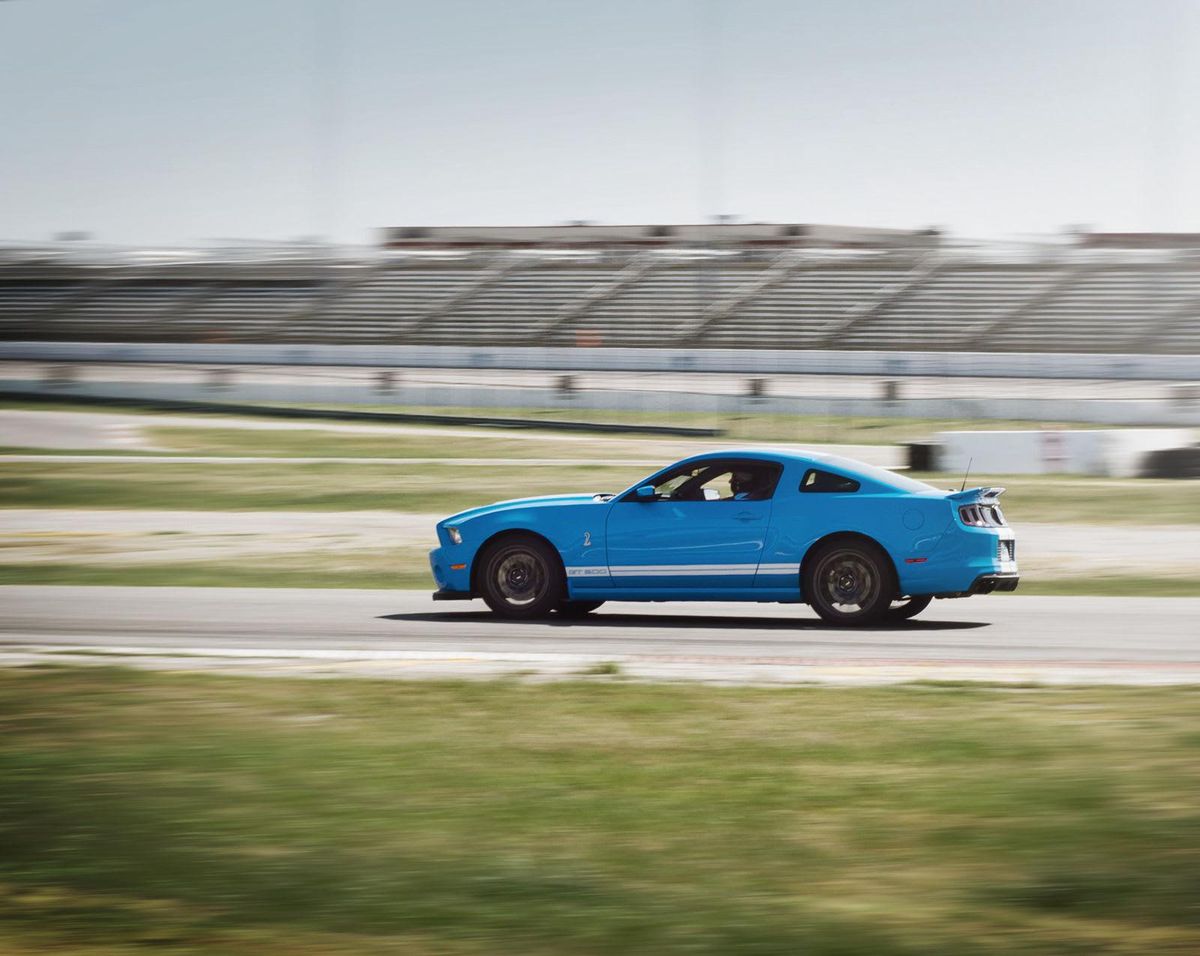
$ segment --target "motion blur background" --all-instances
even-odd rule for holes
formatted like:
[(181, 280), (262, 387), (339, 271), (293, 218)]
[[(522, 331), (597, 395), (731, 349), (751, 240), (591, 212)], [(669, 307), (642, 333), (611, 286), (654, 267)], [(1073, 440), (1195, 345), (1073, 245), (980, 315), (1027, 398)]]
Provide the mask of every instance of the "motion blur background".
[[(4, 8), (3, 201), (0, 307), (4, 385), (13, 391), (237, 401), (628, 412), (722, 426), (722, 416), (811, 416), (1192, 427), (1200, 420), (1200, 214), (1197, 38), (1200, 16), (1195, 3), (714, 3), (606, 3), (11, 3)], [(1063, 435), (988, 442), (1019, 468), (1141, 474), (1147, 449), (1191, 444), (1182, 430), (1106, 440), (1135, 450), (1084, 453)], [(975, 447), (933, 463), (958, 470)], [(781, 427), (775, 436), (810, 441), (814, 435)]]
[[(282, 497), (277, 487), (306, 464), (278, 462), (269, 484), (219, 459), (249, 455), (345, 456), (349, 434), (330, 420), (302, 437), (264, 428), (263, 415), (310, 407), (381, 430), (352, 453), (393, 460), (393, 481), (368, 483), (356, 505), (428, 515), (538, 488), (617, 490), (662, 459), (659, 443), (532, 441), (566, 433), (522, 431), (523, 443), (496, 445), (497, 428), (533, 422), (667, 432), (676, 451), (756, 440), (832, 445), (882, 465), (997, 480), (1015, 474), (1122, 479), (1129, 485), (1009, 484), (1012, 520), (1057, 525), (1028, 531), (1030, 579), (1134, 576), (1158, 592), (1200, 577), (1192, 528), (1080, 538), (1057, 532), (1090, 507), (1122, 524), (1180, 523), (1200, 472), (1194, 429), (1200, 422), (1200, 13), (1196, 2), (898, 3), (677, 2), (631, 3), (107, 2), (7, 3), (0, 12), (3, 151), (0, 155), (0, 384), (12, 402), (0, 440), (14, 455), (50, 445), (60, 456), (49, 475), (38, 461), (18, 461), (8, 504), (113, 505), (112, 486), (153, 485), (161, 508), (225, 510), (220, 479), (240, 484), (245, 508), (313, 507), (311, 477)], [(9, 574), (51, 574), (48, 564), (212, 558), (215, 552), (107, 539), (114, 517), (78, 519), (88, 541), (21, 537), (46, 523), (9, 512)], [(463, 454), (461, 444), (386, 429), (383, 414), (438, 416), (494, 429), (458, 437), (517, 470), (413, 460)], [(185, 487), (155, 463), (67, 462), (61, 452), (207, 455)], [(414, 519), (400, 535), (405, 581), (424, 580), (424, 525)], [(179, 413), (255, 411), (258, 428), (230, 418), (201, 432)], [(178, 402), (173, 420), (147, 414), (148, 403)], [(379, 540), (350, 537), (344, 547), (379, 554)], [(99, 401), (142, 401), (142, 411), (115, 411)]]
[[(1197, 648), (1185, 640), (1200, 569), (1200, 1), (1114, 0), (505, 0), (9, 0), (0, 6), (0, 662), (0, 707), (0, 931), (12, 952), (120, 952), (152, 942), (163, 952), (494, 953), (1192, 953), (1198, 949), (1196, 693)], [(754, 618), (631, 618), (516, 636), (543, 654), (591, 653), (583, 671), (519, 669), (509, 683), (295, 682), (295, 675), (475, 676), (463, 618), (363, 610), (383, 598), (414, 608), (432, 586), (426, 558), (438, 518), (497, 499), (564, 491), (617, 492), (674, 458), (715, 447), (776, 442), (835, 450), (938, 483), (1002, 485), (1021, 553), (1021, 594), (935, 604), (932, 619), (861, 640)], [(929, 682), (904, 687), (751, 689), (624, 684), (616, 633), (653, 653), (693, 639), (708, 681)], [(325, 610), (291, 635), (281, 608), (302, 590)], [(289, 680), (145, 673), (145, 669), (266, 671)], [(1143, 633), (1091, 638), (1110, 606)], [(783, 678), (738, 643), (801, 663)], [(405, 659), (331, 659), (369, 646)], [(188, 608), (223, 607), (214, 624)]]

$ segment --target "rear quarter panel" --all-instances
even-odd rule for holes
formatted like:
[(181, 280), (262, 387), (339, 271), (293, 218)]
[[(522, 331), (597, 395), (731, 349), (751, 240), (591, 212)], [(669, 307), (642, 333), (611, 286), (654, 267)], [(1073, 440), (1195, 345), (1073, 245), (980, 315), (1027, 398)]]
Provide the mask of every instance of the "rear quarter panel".
[(951, 510), (940, 495), (923, 495), (866, 485), (852, 493), (803, 493), (798, 490), (803, 471), (789, 469), (784, 475), (777, 493), (770, 532), (767, 538), (762, 564), (774, 570), (756, 576), (756, 587), (786, 587), (789, 578), (799, 587), (801, 565), (813, 548), (832, 535), (848, 533), (864, 536), (880, 544), (892, 560), (902, 591), (906, 594), (913, 583), (912, 568), (921, 566), (906, 563), (907, 558), (931, 557), (952, 521)]

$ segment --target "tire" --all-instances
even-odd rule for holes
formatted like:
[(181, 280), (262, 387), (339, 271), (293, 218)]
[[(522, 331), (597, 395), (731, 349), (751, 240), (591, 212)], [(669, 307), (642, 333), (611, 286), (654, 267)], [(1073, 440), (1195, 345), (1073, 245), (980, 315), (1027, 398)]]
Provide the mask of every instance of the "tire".
[(486, 547), (481, 559), (478, 586), (479, 592), (491, 610), (501, 616), (513, 619), (528, 619), (546, 616), (562, 603), (565, 592), (565, 580), (558, 554), (543, 540), (530, 536), (512, 536)]
[(806, 563), (803, 587), (809, 604), (822, 619), (832, 624), (852, 626), (874, 623), (885, 616), (895, 595), (894, 572), (886, 555), (876, 546), (867, 542), (852, 539), (831, 542), (823, 546)]
[(601, 600), (567, 600), (558, 605), (557, 610), (560, 615), (566, 618), (582, 618), (591, 612), (602, 606), (605, 602)]
[(934, 598), (929, 595), (896, 599), (885, 613), (886, 620), (898, 622), (912, 618), (927, 608)]

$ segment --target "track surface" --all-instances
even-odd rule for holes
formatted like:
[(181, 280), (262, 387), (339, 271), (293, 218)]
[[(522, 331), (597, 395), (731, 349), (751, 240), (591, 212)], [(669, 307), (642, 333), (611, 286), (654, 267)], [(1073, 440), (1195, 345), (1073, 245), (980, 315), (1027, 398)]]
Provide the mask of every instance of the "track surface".
[(1200, 598), (1157, 599), (994, 596), (936, 603), (916, 620), (895, 626), (848, 630), (827, 627), (803, 606), (735, 604), (610, 604), (581, 623), (557, 619), (523, 624), (497, 620), (479, 602), (434, 603), (426, 592), (409, 591), (11, 586), (0, 588), (0, 664), (47, 662), (126, 663), (145, 667), (319, 676), (479, 677), (512, 674), (551, 678), (582, 673), (602, 662), (615, 662), (624, 676), (736, 683), (818, 682), (885, 683), (924, 679), (1151, 684), (1200, 683)]

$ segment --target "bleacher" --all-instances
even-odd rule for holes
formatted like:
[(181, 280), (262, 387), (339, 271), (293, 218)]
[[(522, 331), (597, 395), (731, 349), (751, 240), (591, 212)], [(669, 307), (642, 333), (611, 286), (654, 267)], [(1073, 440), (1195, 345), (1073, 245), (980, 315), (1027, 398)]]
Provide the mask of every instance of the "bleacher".
[[(656, 263), (588, 308), (575, 313), (555, 331), (554, 344), (599, 344), (639, 346), (662, 345), (699, 321), (704, 309), (708, 304), (719, 301), (753, 274), (750, 269), (727, 267), (705, 260), (697, 261)], [(609, 282), (619, 281), (616, 273), (610, 277)]]
[(860, 310), (869, 307), (884, 290), (904, 281), (911, 267), (909, 263), (890, 263), (853, 268), (817, 264), (796, 269), (777, 285), (750, 298), (716, 324), (703, 337), (704, 343), (715, 347), (798, 348), (819, 348)]
[(893, 243), (871, 248), (844, 246), (676, 248), (664, 240), (652, 247), (621, 244), (608, 248), (478, 248), (438, 253), (395, 248), (287, 261), (245, 255), (136, 264), (37, 255), (0, 257), (0, 336), (7, 340), (144, 341), (635, 346), (680, 346), (785, 349), (810, 348), (981, 351), (1200, 353), (1200, 256), (1192, 249), (1054, 249), (1050, 253), (1013, 255), (1011, 251)]

